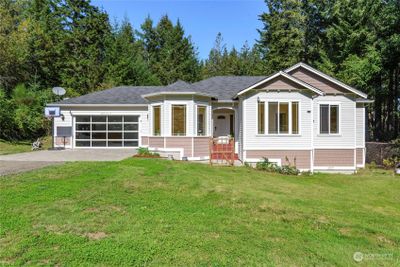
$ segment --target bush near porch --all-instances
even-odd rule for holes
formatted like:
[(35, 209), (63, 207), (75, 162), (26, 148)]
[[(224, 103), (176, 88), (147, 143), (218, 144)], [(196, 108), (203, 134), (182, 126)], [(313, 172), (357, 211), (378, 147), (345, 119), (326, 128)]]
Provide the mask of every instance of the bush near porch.
[(70, 163), (22, 174), (8, 176), (0, 178), (0, 265), (64, 265), (68, 266), (85, 265), (120, 266), (135, 265), (252, 265), (308, 266), (313, 265), (343, 266), (356, 265), (352, 255), (357, 251), (366, 254), (389, 255), (384, 258), (365, 260), (364, 265), (394, 266), (399, 264), (400, 225), (400, 208), (399, 204), (400, 180), (389, 171), (381, 170), (364, 170), (355, 175), (316, 174), (311, 176), (294, 176), (263, 172), (243, 167), (211, 167), (207, 165), (154, 159), (132, 158), (119, 162)]

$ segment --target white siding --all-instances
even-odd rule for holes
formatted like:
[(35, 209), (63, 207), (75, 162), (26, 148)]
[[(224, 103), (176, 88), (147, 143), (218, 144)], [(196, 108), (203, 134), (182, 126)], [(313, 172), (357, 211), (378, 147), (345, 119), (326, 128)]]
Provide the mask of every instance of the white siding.
[(365, 146), (365, 108), (363, 104), (357, 104), (356, 113), (356, 146), (360, 148), (364, 148)]
[[(259, 92), (257, 93), (249, 94), (248, 97), (243, 100), (244, 108), (244, 126), (243, 124), (244, 132), (244, 150), (250, 150), (282, 149), (298, 149), (311, 148), (312, 136), (311, 132), (312, 130), (312, 99), (307, 95), (297, 92)], [(281, 100), (279, 101), (292, 100), (299, 101), (300, 105), (300, 135), (257, 135), (257, 105), (258, 97), (260, 101), (266, 101)]]
[[(355, 148), (356, 125), (355, 118), (356, 118), (355, 113), (355, 101), (352, 99), (341, 95), (336, 96), (320, 96), (314, 99), (314, 148)], [(339, 115), (339, 134), (332, 135), (328, 135), (320, 134), (319, 123), (319, 103), (339, 104), (340, 108)]]

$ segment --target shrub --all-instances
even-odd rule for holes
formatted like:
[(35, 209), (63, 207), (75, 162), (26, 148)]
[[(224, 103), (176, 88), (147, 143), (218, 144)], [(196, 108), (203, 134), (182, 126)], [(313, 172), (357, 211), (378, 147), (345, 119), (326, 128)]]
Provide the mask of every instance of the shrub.
[(269, 161), (267, 157), (266, 159), (264, 156), (263, 161), (257, 163), (256, 165), (256, 169), (269, 172), (274, 172), (287, 175), (297, 175), (301, 172), (294, 166), (290, 165), (290, 163), (286, 156), (286, 160), (289, 164), (287, 165), (279, 166), (275, 163)]
[(139, 147), (137, 151), (137, 155), (143, 157), (159, 157), (161, 156), (157, 153), (149, 151), (149, 149), (145, 147)]
[(383, 160), (383, 164), (385, 168), (390, 169), (394, 168), (396, 165), (396, 164), (400, 162), (400, 157), (394, 156), (395, 157), (388, 158)]

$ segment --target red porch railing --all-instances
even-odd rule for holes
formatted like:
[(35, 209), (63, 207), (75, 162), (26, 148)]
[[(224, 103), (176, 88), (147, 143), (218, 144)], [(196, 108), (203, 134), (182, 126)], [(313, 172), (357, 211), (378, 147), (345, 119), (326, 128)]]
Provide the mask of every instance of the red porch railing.
[(239, 159), (237, 154), (235, 154), (235, 145), (234, 138), (228, 137), (219, 137), (217, 138), (210, 138), (210, 158), (209, 156), (210, 165), (213, 165), (214, 163), (221, 164), (229, 165), (233, 166), (234, 164), (235, 159)]

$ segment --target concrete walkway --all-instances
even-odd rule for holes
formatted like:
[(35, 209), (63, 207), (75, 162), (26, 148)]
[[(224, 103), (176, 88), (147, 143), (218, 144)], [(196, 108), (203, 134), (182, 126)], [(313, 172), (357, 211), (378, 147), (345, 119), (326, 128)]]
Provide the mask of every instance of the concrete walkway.
[(132, 156), (137, 153), (135, 149), (76, 149), (74, 150), (46, 150), (14, 154), (0, 156), (0, 175), (4, 175), (12, 173), (21, 172), (40, 168), (51, 165), (60, 164), (64, 162), (87, 161), (118, 161)]

